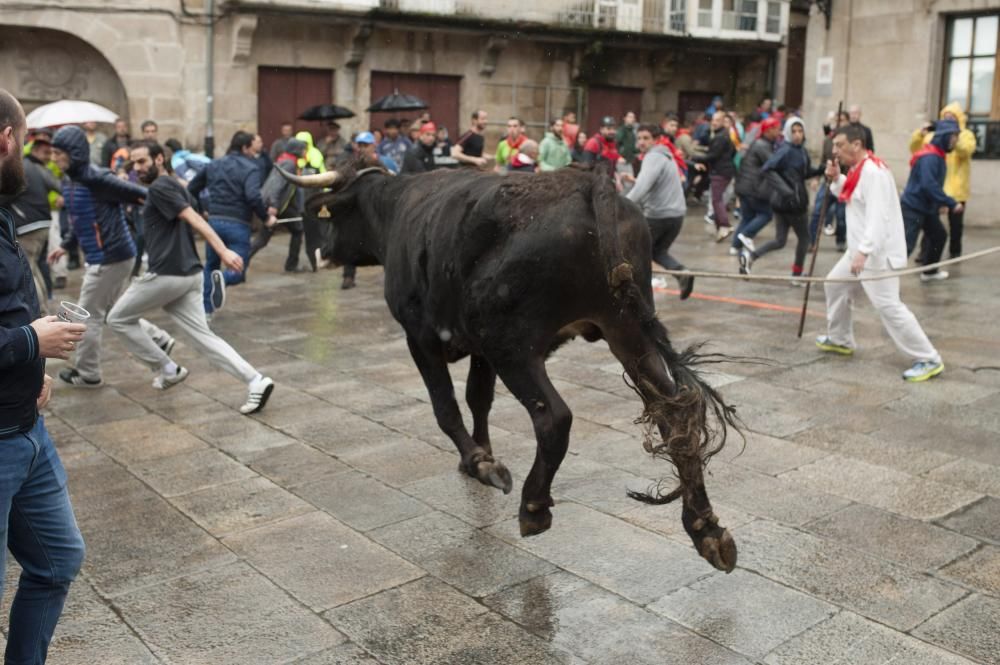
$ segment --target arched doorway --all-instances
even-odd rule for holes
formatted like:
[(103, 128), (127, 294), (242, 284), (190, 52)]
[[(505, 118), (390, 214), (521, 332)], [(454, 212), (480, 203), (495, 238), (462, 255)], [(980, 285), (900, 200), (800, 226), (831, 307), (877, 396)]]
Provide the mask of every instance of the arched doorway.
[(4, 26), (0, 19), (0, 26), (4, 33), (4, 39), (0, 41), (0, 81), (22, 104), (27, 112), (43, 104), (62, 99), (81, 99), (101, 104), (128, 119), (128, 105), (124, 85), (113, 67), (99, 51), (83, 40), (67, 32), (49, 29), (18, 26)]

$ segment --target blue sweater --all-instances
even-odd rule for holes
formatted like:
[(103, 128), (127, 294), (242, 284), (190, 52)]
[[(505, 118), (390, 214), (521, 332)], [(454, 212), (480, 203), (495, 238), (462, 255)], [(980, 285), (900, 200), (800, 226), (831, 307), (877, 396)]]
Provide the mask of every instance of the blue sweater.
[[(943, 186), (946, 174), (946, 159), (933, 154), (927, 154), (918, 158), (912, 167), (907, 184), (901, 197), (901, 204), (906, 207), (918, 212), (936, 215), (941, 206), (952, 210), (958, 203), (955, 199), (944, 193)], [(935, 135), (931, 143), (947, 151), (947, 144), (950, 134)]]
[(38, 300), (27, 257), (17, 244), (13, 218), (6, 209), (0, 207), (0, 439), (15, 433), (28, 431), (34, 426), (37, 416), (36, 402), (43, 384), (45, 361), (39, 355), (38, 339), (30, 323), (40, 317)]

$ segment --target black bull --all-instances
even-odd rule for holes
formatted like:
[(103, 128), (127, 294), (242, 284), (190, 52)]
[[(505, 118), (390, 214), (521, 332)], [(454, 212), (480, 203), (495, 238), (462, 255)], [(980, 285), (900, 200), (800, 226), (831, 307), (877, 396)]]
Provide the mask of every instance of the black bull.
[[(631, 494), (635, 498), (656, 504), (683, 498), (682, 523), (700, 554), (719, 569), (731, 571), (737, 558), (735, 542), (714, 515), (703, 481), (703, 466), (724, 444), (728, 427), (736, 428), (734, 412), (692, 367), (704, 356), (674, 350), (652, 304), (650, 231), (637, 207), (616, 194), (608, 179), (574, 170), (532, 175), (497, 176), (461, 170), (394, 178), (380, 169), (346, 170), (306, 177), (285, 176), (302, 186), (332, 187), (309, 198), (306, 219), (332, 223), (322, 253), (335, 264), (384, 265), (385, 298), (393, 315), (405, 330), (409, 348), (428, 390), (438, 424), (460, 450), (462, 471), (507, 493), (513, 487), (510, 472), (493, 456), (487, 423), (498, 376), (530, 414), (537, 440), (536, 458), (523, 487), (518, 520), (522, 536), (541, 533), (551, 527), (551, 483), (567, 451), (572, 414), (547, 376), (545, 360), (557, 347), (578, 335), (590, 341), (605, 339), (644, 402), (645, 449), (674, 463), (680, 485), (667, 495)], [(466, 397), (474, 422), (471, 436), (462, 419), (447, 364), (471, 355)]]

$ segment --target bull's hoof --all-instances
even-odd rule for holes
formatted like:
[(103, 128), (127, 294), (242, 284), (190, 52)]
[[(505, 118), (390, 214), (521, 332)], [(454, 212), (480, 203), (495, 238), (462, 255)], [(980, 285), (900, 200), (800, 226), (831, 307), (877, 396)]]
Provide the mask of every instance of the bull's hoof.
[(546, 531), (551, 527), (552, 519), (552, 514), (548, 507), (551, 505), (551, 499), (547, 505), (530, 503), (522, 506), (519, 512), (519, 521), (520, 533), (522, 537), (526, 537), (539, 534)]
[(468, 474), (483, 484), (502, 490), (504, 494), (509, 494), (514, 485), (514, 480), (502, 462), (491, 458), (487, 459), (481, 459), (474, 463), (471, 467), (463, 463), (458, 464), (458, 470)]
[(718, 569), (728, 573), (732, 572), (737, 562), (737, 548), (734, 540), (727, 529), (720, 529), (721, 535), (711, 535), (701, 538), (700, 543), (696, 541), (696, 545), (701, 556)]

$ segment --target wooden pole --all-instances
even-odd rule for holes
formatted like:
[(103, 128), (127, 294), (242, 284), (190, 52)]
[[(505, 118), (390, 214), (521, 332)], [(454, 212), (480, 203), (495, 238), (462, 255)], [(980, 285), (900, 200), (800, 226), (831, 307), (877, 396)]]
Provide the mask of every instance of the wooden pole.
[[(808, 276), (812, 277), (814, 271), (818, 253), (819, 246), (825, 224), (825, 220), (831, 194), (830, 184), (828, 181), (821, 207), (819, 221), (816, 230), (816, 237), (811, 249), (811, 256)], [(801, 339), (804, 329), (811, 287), (811, 282), (807, 282), (805, 288), (803, 304), (797, 333), (797, 337)], [(843, 102), (841, 101), (838, 106), (838, 110), (835, 119), (835, 129), (839, 124), (840, 116), (843, 111)]]

